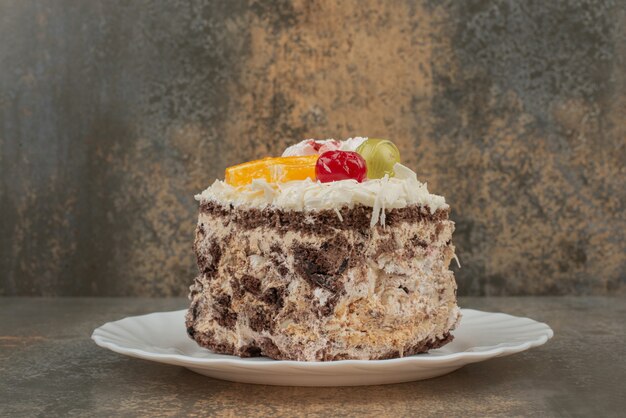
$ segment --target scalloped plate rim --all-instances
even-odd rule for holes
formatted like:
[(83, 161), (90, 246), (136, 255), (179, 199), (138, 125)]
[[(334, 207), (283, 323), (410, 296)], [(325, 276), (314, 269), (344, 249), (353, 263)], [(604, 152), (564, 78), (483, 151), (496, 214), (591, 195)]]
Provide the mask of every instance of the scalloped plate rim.
[[(186, 309), (166, 312), (155, 312), (143, 315), (127, 317), (116, 321), (107, 322), (93, 331), (91, 338), (99, 346), (121, 354), (133, 357), (186, 367), (211, 366), (234, 366), (247, 369), (270, 369), (291, 366), (301, 370), (336, 368), (347, 365), (358, 366), (364, 366), (368, 369), (382, 368), (404, 364), (420, 364), (426, 367), (433, 366), (453, 367), (458, 365), (458, 361), (462, 360), (460, 367), (464, 365), (482, 361), (492, 358), (510, 355), (543, 345), (554, 336), (553, 330), (546, 324), (524, 317), (519, 317), (503, 313), (496, 313), (464, 308), (462, 312), (464, 316), (471, 315), (482, 315), (497, 316), (510, 320), (527, 320), (529, 325), (534, 325), (544, 329), (535, 331), (536, 337), (516, 343), (504, 343), (476, 351), (461, 351), (448, 354), (439, 354), (435, 355), (421, 354), (399, 358), (380, 360), (341, 360), (329, 362), (310, 362), (287, 360), (273, 360), (265, 358), (248, 358), (244, 359), (234, 356), (230, 358), (200, 358), (179, 354), (157, 353), (135, 348), (120, 345), (103, 334), (107, 332), (114, 333), (109, 329), (114, 326), (124, 327), (119, 323), (126, 321), (136, 321), (149, 317), (170, 314), (176, 314), (183, 315)], [(460, 326), (464, 326), (462, 318)], [(480, 348), (481, 346), (471, 347)]]

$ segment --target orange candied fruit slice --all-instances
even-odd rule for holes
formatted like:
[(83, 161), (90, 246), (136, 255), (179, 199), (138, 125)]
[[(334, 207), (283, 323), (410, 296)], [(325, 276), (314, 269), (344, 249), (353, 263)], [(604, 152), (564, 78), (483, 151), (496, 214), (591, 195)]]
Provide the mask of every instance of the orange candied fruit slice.
[(227, 168), (225, 174), (225, 182), (233, 186), (242, 186), (250, 183), (255, 179), (264, 179), (269, 183), (287, 182), (295, 180), (303, 180), (307, 178), (315, 179), (315, 166), (319, 155), (309, 155), (311, 156), (271, 157), (251, 161), (233, 166)]

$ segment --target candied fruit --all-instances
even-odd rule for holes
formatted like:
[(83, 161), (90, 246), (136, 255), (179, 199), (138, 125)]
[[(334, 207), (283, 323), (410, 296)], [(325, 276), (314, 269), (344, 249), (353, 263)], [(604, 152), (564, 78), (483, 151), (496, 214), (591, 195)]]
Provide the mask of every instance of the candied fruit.
[(361, 182), (366, 179), (367, 168), (366, 163), (362, 156), (355, 152), (347, 151), (334, 150), (328, 151), (320, 155), (315, 168), (315, 172), (318, 180), (322, 183), (342, 180), (353, 179)]
[(248, 184), (257, 179), (264, 179), (269, 183), (273, 183), (286, 182), (294, 180), (303, 180), (307, 178), (315, 179), (315, 168), (318, 155), (312, 155), (308, 156), (272, 157), (251, 161), (226, 168), (225, 179), (226, 183), (235, 186), (240, 186)]
[(376, 179), (384, 177), (387, 173), (390, 177), (394, 176), (393, 168), (395, 164), (400, 162), (400, 152), (393, 142), (385, 139), (378, 139), (370, 138), (363, 142), (356, 150), (365, 160), (367, 165), (367, 177), (370, 179)]

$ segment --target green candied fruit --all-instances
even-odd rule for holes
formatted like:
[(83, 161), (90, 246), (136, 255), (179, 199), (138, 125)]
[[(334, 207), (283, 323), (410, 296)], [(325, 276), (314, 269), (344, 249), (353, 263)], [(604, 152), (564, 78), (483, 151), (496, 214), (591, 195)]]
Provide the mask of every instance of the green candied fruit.
[(400, 162), (400, 152), (393, 142), (385, 139), (378, 139), (370, 138), (363, 142), (356, 150), (365, 160), (367, 165), (367, 177), (370, 179), (376, 179), (383, 178), (386, 173), (392, 178), (394, 175), (393, 168), (395, 164)]

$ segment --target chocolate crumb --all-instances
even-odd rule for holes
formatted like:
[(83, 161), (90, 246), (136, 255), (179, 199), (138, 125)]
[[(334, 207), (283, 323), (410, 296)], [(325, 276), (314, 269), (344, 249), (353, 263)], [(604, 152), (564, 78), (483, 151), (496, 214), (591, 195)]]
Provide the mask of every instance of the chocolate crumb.
[(185, 318), (185, 323), (188, 335), (192, 338), (194, 338), (196, 321), (198, 317), (198, 306), (199, 302), (197, 300), (193, 300)]
[(412, 355), (429, 351), (429, 350), (438, 348), (450, 342), (454, 339), (454, 336), (448, 332), (449, 333), (444, 334), (442, 338), (424, 342), (421, 342), (405, 349), (403, 355), (404, 357)]
[(318, 315), (321, 316), (329, 316), (334, 313), (334, 310), (339, 300), (339, 293), (336, 293), (329, 297), (324, 305), (320, 306), (318, 310)]
[(435, 227), (435, 238), (436, 240), (444, 229), (444, 225), (442, 222), (438, 222)]
[(259, 279), (250, 275), (243, 275), (241, 279), (241, 283), (244, 290), (250, 293), (255, 295), (260, 293), (261, 287), (261, 283)]
[(231, 297), (225, 294), (221, 294), (215, 298), (215, 302), (213, 305), (213, 309), (215, 313), (214, 318), (218, 323), (220, 325), (226, 328), (232, 329), (235, 325), (237, 320), (237, 315), (231, 308)]
[(283, 277), (287, 276), (288, 272), (289, 274), (289, 270), (284, 264), (280, 264), (277, 266), (277, 270), (279, 274)]
[(241, 299), (244, 295), (245, 291), (241, 283), (241, 281), (236, 278), (234, 278), (230, 280), (230, 281), (233, 297), (237, 299)]
[(429, 245), (430, 244), (426, 241), (420, 238), (416, 235), (414, 235), (410, 240), (411, 244), (415, 247), (427, 248)]
[(284, 306), (284, 298), (283, 294), (285, 289), (281, 289), (273, 287), (266, 290), (263, 294), (261, 298), (262, 301), (269, 305), (277, 307), (280, 309)]
[(340, 266), (337, 271), (337, 274), (341, 274), (346, 270), (348, 266), (349, 258), (345, 258)]
[(205, 347), (216, 353), (225, 354), (235, 354), (235, 348), (233, 344), (227, 343), (223, 343), (215, 341), (215, 334), (211, 331), (206, 332), (196, 332), (193, 337), (196, 342), (201, 346)]
[(205, 254), (202, 250), (198, 248), (197, 244), (200, 240), (196, 238), (196, 244), (194, 245), (194, 249), (196, 254), (197, 264), (199, 269), (203, 274), (209, 278), (213, 277), (217, 271), (219, 263), (221, 259), (222, 254), (222, 250), (216, 242), (211, 243), (208, 250), (208, 254)]
[(252, 330), (257, 332), (261, 332), (265, 330), (271, 330), (271, 318), (269, 313), (262, 306), (258, 306), (250, 309), (248, 313), (249, 321), (249, 325)]
[(394, 251), (396, 245), (393, 236), (390, 236), (385, 239), (380, 241), (378, 244), (374, 254), (374, 258), (378, 258), (381, 254), (385, 254)]
[(275, 359), (279, 359), (284, 358), (283, 354), (273, 342), (270, 338), (263, 338), (259, 343), (263, 354), (268, 357)]
[(397, 350), (391, 350), (386, 353), (381, 355), (378, 359), (381, 360), (391, 359), (400, 357), (400, 352)]
[(343, 257), (343, 254), (350, 251), (346, 237), (337, 237), (325, 242), (319, 249), (309, 245), (295, 244), (292, 248), (294, 256), (294, 263), (295, 271), (307, 281), (312, 287), (322, 287), (334, 293), (339, 292), (343, 287), (338, 277), (343, 273), (351, 261)]
[(242, 357), (256, 357), (261, 356), (262, 352), (261, 348), (254, 345), (247, 345), (240, 348), (238, 355)]
[(187, 334), (193, 339), (194, 338), (195, 330), (193, 327), (187, 327), (186, 330), (187, 330)]

